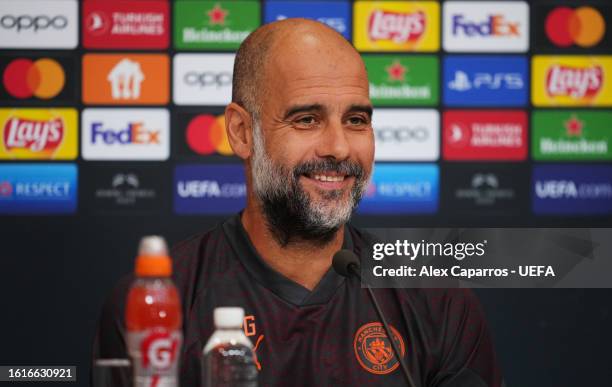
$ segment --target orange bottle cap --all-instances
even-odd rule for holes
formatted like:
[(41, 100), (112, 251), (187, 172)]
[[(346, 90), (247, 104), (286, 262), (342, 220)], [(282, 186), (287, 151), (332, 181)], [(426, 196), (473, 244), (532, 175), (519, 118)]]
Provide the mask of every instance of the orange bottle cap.
[(135, 269), (135, 274), (138, 276), (155, 276), (164, 277), (172, 275), (172, 260), (168, 254), (165, 240), (159, 236), (149, 236), (142, 238), (139, 248), (139, 254), (136, 260)]

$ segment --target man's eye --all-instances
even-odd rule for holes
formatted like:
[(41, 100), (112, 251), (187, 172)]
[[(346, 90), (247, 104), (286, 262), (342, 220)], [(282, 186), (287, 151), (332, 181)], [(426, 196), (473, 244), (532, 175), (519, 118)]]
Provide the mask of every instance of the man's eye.
[(305, 116), (303, 117), (297, 118), (295, 122), (298, 124), (303, 125), (311, 125), (316, 123), (316, 121), (314, 117), (312, 116)]
[(358, 116), (353, 116), (355, 117), (350, 117), (348, 120), (351, 125), (363, 125), (367, 124), (367, 120), (362, 117)]

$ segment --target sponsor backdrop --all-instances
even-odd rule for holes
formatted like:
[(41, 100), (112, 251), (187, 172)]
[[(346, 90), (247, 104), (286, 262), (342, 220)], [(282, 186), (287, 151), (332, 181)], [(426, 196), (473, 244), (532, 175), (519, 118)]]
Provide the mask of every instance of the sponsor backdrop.
[[(7, 293), (12, 285), (32, 296), (36, 284), (54, 285), (43, 275), (57, 276), (63, 285), (45, 295), (72, 300), (68, 306), (46, 306), (49, 314), (72, 313), (76, 320), (87, 309), (90, 336), (102, 298), (121, 273), (129, 271), (138, 235), (158, 231), (174, 242), (211, 225), (242, 208), (245, 200), (245, 177), (239, 159), (232, 155), (224, 130), (223, 106), (230, 101), (233, 63), (237, 47), (249, 33), (263, 23), (290, 17), (307, 17), (327, 24), (352, 42), (362, 54), (369, 74), (377, 149), (375, 174), (355, 218), (360, 226), (446, 227), (453, 226), (612, 226), (612, 102), (611, 7), (608, 1), (317, 1), (4, 0), (0, 2), (0, 229), (9, 267), (0, 271)], [(38, 328), (9, 315), (8, 322), (34, 333)], [(15, 274), (28, 271), (35, 266), (37, 272), (19, 282)], [(41, 362), (56, 358), (50, 349), (42, 349)], [(58, 336), (73, 343), (69, 329), (59, 330)], [(15, 301), (8, 310), (29, 310)], [(86, 346), (79, 342), (79, 352), (87, 358)], [(57, 347), (49, 343), (37, 343), (37, 348)], [(13, 364), (15, 359), (2, 357), (0, 362)]]

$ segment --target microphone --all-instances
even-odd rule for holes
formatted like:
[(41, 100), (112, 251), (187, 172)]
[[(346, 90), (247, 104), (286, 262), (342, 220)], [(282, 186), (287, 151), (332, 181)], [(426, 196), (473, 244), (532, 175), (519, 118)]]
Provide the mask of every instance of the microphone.
[(382, 323), (393, 350), (398, 359), (407, 383), (409, 387), (416, 387), (408, 368), (395, 342), (391, 331), (374, 294), (369, 284), (362, 281), (360, 270), (360, 260), (353, 251), (344, 249), (337, 252), (333, 255), (332, 265), (337, 274), (349, 278), (353, 276), (357, 277), (365, 286), (371, 299), (373, 305), (379, 318)]

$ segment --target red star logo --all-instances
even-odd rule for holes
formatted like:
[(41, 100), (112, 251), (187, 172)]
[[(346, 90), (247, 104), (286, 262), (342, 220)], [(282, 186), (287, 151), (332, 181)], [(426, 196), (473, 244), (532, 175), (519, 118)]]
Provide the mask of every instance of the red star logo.
[(225, 10), (217, 3), (212, 9), (207, 12), (209, 19), (209, 24), (212, 25), (224, 25), (225, 23), (225, 18), (228, 14), (229, 12)]
[(576, 115), (572, 115), (568, 120), (564, 122), (566, 130), (567, 130), (567, 135), (572, 136), (581, 136), (582, 134), (582, 128), (584, 127), (584, 123), (577, 118)]
[(404, 81), (405, 79), (405, 73), (408, 71), (407, 68), (400, 63), (399, 60), (395, 60), (392, 64), (386, 67), (386, 69), (390, 81)]

